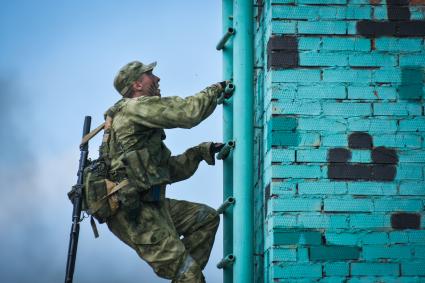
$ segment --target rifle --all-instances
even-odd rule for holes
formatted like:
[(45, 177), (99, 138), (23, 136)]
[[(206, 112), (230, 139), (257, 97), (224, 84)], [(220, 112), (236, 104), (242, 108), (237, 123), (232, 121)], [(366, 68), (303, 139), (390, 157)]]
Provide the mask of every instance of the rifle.
[[(78, 243), (81, 215), (83, 192), (83, 173), (86, 166), (88, 162), (88, 140), (80, 145), (80, 157), (78, 170), (77, 175), (78, 177), (76, 185), (74, 185), (69, 195), (73, 203), (72, 224), (70, 235), (70, 239), (69, 243), (67, 263), (66, 268), (66, 272), (65, 283), (72, 283), (75, 266), (76, 256)], [(91, 116), (85, 116), (84, 124), (83, 129), (83, 138), (90, 132), (91, 122)]]

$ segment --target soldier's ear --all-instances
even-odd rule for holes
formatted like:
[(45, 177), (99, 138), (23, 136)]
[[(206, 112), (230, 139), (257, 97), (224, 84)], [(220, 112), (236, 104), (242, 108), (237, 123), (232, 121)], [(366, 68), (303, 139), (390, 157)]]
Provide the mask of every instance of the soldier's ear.
[(134, 82), (133, 82), (132, 86), (133, 90), (139, 91), (142, 90), (143, 86), (143, 83), (137, 80)]

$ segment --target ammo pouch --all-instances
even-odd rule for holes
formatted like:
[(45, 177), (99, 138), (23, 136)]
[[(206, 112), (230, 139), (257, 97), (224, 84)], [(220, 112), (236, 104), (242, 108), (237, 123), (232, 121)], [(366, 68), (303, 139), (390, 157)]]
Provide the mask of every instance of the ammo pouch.
[(160, 164), (161, 162), (161, 156), (154, 156), (150, 154), (147, 148), (143, 148), (145, 149), (135, 150), (125, 153), (122, 160), (125, 166), (126, 173), (130, 183), (141, 190), (142, 193), (156, 187), (167, 184), (170, 180), (168, 166)]
[(119, 184), (119, 186), (115, 183), (107, 179), (107, 167), (105, 163), (101, 158), (93, 161), (90, 165), (85, 168), (84, 173), (84, 185), (83, 192), (85, 204), (85, 209), (87, 213), (95, 217), (99, 223), (103, 223), (110, 217), (114, 215), (119, 207), (118, 199), (115, 192), (126, 185), (129, 181), (124, 181)]

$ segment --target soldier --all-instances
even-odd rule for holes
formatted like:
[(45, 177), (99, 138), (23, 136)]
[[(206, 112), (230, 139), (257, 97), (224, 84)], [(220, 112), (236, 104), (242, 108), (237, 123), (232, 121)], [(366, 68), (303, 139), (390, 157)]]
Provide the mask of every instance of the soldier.
[(115, 194), (119, 207), (115, 213), (106, 220), (108, 227), (117, 237), (136, 251), (140, 257), (150, 265), (158, 276), (169, 279), (173, 282), (205, 282), (202, 271), (207, 264), (219, 223), (219, 216), (214, 208), (202, 204), (165, 198), (165, 185), (186, 179), (193, 175), (202, 159), (212, 166), (215, 162), (215, 155), (224, 144), (207, 142), (189, 149), (181, 155), (173, 156), (163, 142), (165, 138), (164, 129), (177, 128), (192, 128), (208, 117), (216, 109), (218, 95), (224, 91), (226, 81), (211, 85), (195, 95), (183, 99), (179, 97), (161, 97), (159, 86), (160, 78), (151, 73), (157, 62), (147, 65), (134, 60), (121, 68), (114, 81), (115, 88), (124, 97), (105, 113), (108, 136), (107, 152), (110, 179), (117, 184), (128, 178), (129, 183)]

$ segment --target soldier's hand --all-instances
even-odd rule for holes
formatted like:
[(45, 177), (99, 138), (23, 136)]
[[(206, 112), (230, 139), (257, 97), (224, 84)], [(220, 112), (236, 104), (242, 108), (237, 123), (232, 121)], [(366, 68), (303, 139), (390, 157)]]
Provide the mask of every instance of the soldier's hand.
[(210, 151), (213, 156), (214, 156), (214, 154), (220, 151), (225, 145), (226, 144), (220, 143), (212, 143), (211, 148), (210, 146)]

